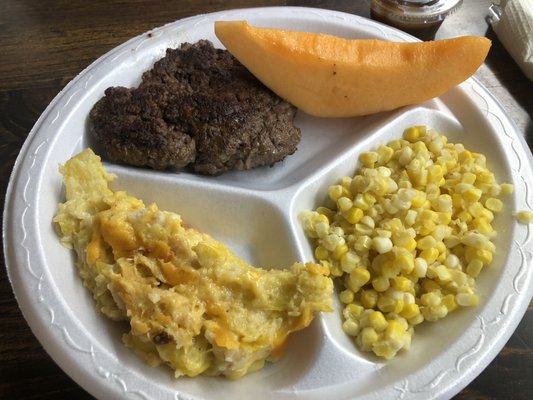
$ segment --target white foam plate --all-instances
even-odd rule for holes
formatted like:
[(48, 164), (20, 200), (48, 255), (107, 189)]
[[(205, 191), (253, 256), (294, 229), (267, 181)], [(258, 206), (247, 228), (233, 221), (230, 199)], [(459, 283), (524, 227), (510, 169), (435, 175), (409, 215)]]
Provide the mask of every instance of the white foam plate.
[(12, 174), (5, 203), (3, 233), (7, 268), (18, 302), (33, 332), (56, 362), (87, 391), (100, 399), (324, 399), (424, 399), (450, 397), (468, 384), (497, 355), (520, 321), (532, 297), (532, 226), (517, 224), (511, 213), (519, 209), (532, 209), (532, 155), (506, 114), (485, 88), (472, 78), (438, 98), (417, 106), (363, 118), (341, 119), (318, 119), (299, 113), (295, 121), (303, 133), (298, 152), (271, 168), (228, 173), (218, 177), (202, 177), (183, 172), (171, 173), (124, 167), (106, 163), (106, 168), (119, 176), (114, 186), (150, 202), (156, 201), (160, 207), (180, 213), (186, 222), (228, 244), (236, 253), (254, 265), (288, 267), (294, 260), (312, 260), (312, 251), (296, 218), (300, 211), (318, 206), (325, 196), (325, 189), (345, 174), (353, 173), (358, 153), (401, 135), (404, 127), (423, 123), (476, 151), (484, 153), (499, 181), (514, 183), (515, 191), (496, 220), (498, 250), (492, 265), (484, 271), (477, 282), (482, 304), (475, 308), (455, 312), (442, 321), (417, 327), (411, 350), (386, 363), (359, 352), (341, 330), (339, 311), (319, 316), (308, 329), (292, 335), (287, 352), (280, 361), (235, 382), (223, 378), (203, 377), (174, 379), (170, 368), (149, 368), (120, 342), (124, 325), (111, 322), (95, 312), (93, 301), (76, 274), (72, 254), (60, 245), (51, 222), (62, 196), (62, 182), (57, 165), (92, 143), (85, 130), (88, 111), (111, 85), (138, 85), (141, 74), (163, 55), (166, 48), (206, 38), (221, 46), (213, 32), (213, 20), (245, 19), (256, 25), (328, 33), (351, 38), (376, 38), (399, 41), (415, 40), (404, 33), (357, 16), (326, 10), (286, 7), (227, 11), (184, 19), (136, 37), (101, 57), (71, 82), (51, 103), (34, 127), (22, 149)]

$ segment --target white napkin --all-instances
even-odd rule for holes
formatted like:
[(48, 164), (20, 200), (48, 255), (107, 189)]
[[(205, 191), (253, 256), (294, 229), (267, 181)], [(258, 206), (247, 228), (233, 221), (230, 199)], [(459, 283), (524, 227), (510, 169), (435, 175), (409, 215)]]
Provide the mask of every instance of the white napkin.
[(502, 43), (527, 77), (533, 81), (533, 0), (502, 0), (499, 5), (493, 5), (491, 8), (492, 15), (491, 24), (495, 32)]

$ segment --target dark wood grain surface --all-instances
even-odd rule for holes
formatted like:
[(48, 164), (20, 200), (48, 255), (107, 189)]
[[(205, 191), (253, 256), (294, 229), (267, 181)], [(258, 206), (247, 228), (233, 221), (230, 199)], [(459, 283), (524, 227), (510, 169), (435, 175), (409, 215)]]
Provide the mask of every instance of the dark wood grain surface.
[[(342, 0), (320, 1), (251, 1), (239, 0), (217, 1), (114, 1), (108, 0), (76, 1), (2, 0), (0, 4), (0, 196), (3, 209), (8, 179), (18, 153), (33, 125), (49, 103), (68, 82), (97, 58), (121, 43), (148, 30), (188, 16), (231, 8), (291, 5), (327, 8), (365, 16), (369, 16), (369, 1)], [(0, 399), (87, 399), (92, 398), (62, 371), (47, 354), (30, 330), (19, 309), (8, 280), (2, 252), (0, 271)], [(533, 84), (524, 76), (487, 25), (485, 18), (490, 1), (466, 0), (460, 10), (446, 20), (437, 37), (448, 37), (468, 34), (485, 35), (493, 40), (493, 47), (485, 63), (475, 75), (495, 96), (512, 119), (531, 147), (533, 143)], [(520, 324), (502, 351), (480, 375), (457, 395), (456, 399), (533, 399), (533, 315), (531, 304)]]

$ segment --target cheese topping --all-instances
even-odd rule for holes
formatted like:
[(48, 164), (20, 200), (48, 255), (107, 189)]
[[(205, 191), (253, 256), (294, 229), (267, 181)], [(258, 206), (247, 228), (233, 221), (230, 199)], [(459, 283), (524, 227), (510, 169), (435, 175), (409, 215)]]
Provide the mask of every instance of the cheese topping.
[(318, 312), (331, 310), (333, 286), (326, 267), (311, 263), (306, 264), (296, 263), (288, 269), (265, 270), (251, 266), (231, 252), (228, 248), (208, 235), (185, 227), (179, 215), (161, 210), (154, 204), (148, 206), (123, 192), (112, 192), (107, 185), (114, 177), (105, 172), (99, 158), (88, 148), (61, 167), (66, 187), (66, 202), (61, 204), (54, 219), (63, 244), (77, 252), (77, 267), (86, 287), (92, 292), (98, 310), (112, 319), (129, 321), (131, 330), (123, 336), (124, 343), (152, 365), (167, 364), (175, 370), (176, 377), (183, 375), (194, 376), (199, 374), (222, 375), (234, 379), (262, 367), (266, 359), (274, 361), (281, 356), (288, 335), (309, 325)]

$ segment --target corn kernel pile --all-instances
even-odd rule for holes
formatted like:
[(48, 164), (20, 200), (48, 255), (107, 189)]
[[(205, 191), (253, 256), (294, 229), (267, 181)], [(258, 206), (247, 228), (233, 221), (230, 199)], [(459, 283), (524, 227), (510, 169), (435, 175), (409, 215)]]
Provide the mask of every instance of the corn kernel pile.
[(306, 235), (315, 242), (315, 258), (328, 267), (341, 284), (340, 300), (344, 304), (343, 317), (343, 329), (349, 335), (354, 337), (356, 345), (363, 351), (370, 351), (387, 359), (410, 347), (414, 327), (424, 321), (437, 321), (458, 308), (478, 305), (479, 300), (475, 290), (475, 279), (484, 267), (492, 262), (495, 249), (492, 239), (496, 233), (492, 225), (493, 217), (504, 207), (500, 196), (512, 193), (514, 187), (508, 183), (499, 184), (487, 166), (485, 156), (465, 149), (463, 145), (448, 143), (446, 137), (422, 126), (405, 129), (403, 138), (378, 147), (375, 151), (363, 152), (359, 158), (361, 166), (354, 177), (343, 177), (338, 184), (329, 187), (328, 204), (313, 211), (304, 211), (300, 216)]

